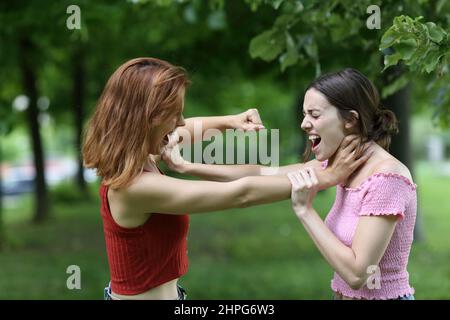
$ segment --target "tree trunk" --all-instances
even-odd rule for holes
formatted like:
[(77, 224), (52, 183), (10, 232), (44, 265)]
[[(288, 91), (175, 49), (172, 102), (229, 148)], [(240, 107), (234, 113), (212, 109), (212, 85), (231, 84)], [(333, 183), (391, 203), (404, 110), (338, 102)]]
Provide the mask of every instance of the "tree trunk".
[[(392, 138), (392, 142), (390, 148), (390, 153), (408, 167), (413, 177), (414, 177), (414, 163), (411, 150), (410, 127), (410, 117), (411, 113), (410, 104), (411, 87), (409, 83), (408, 85), (404, 87), (382, 101), (386, 107), (394, 112), (399, 122), (399, 133)], [(422, 219), (418, 209), (414, 233), (414, 239), (419, 242), (423, 240), (424, 238)], [(389, 77), (394, 72), (399, 73), (399, 69), (394, 69), (390, 75), (389, 74), (385, 75), (384, 81), (386, 85), (388, 81), (392, 81)]]
[(39, 113), (37, 106), (37, 100), (38, 96), (36, 83), (37, 81), (34, 67), (36, 64), (32, 57), (35, 50), (33, 43), (27, 38), (25, 38), (20, 41), (20, 63), (23, 85), (25, 92), (29, 99), (29, 104), (26, 113), (29, 129), (30, 137), (32, 144), (34, 159), (34, 164), (36, 173), (35, 178), (35, 210), (33, 218), (33, 222), (38, 223), (47, 219), (49, 212), (49, 201), (47, 187), (45, 179), (45, 175), (44, 152), (42, 146), (38, 117)]
[(76, 141), (76, 150), (78, 166), (76, 181), (79, 189), (88, 197), (87, 187), (84, 175), (83, 161), (81, 152), (84, 114), (85, 81), (84, 74), (84, 54), (81, 48), (75, 48), (73, 55), (73, 109), (75, 117)]

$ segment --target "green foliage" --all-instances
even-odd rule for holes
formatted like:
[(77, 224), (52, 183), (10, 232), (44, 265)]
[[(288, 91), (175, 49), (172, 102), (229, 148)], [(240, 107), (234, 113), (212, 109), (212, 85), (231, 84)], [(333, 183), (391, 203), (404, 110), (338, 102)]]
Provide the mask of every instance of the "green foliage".
[(435, 70), (440, 74), (445, 73), (448, 66), (450, 55), (450, 39), (448, 34), (444, 29), (432, 22), (422, 23), (423, 17), (412, 18), (403, 15), (395, 18), (393, 24), (384, 34), (381, 40), (380, 46), (380, 50), (393, 49), (391, 54), (385, 56), (385, 69), (401, 61), (412, 70), (429, 73)]
[(252, 58), (260, 57), (262, 59), (266, 61), (271, 61), (277, 57), (286, 47), (286, 41), (283, 33), (277, 30), (270, 30), (264, 32), (253, 39), (250, 44), (250, 54)]
[[(331, 2), (286, 0), (284, 1), (246, 1), (255, 9), (263, 4), (270, 5), (276, 10), (276, 16), (272, 27), (255, 36), (250, 43), (249, 51), (252, 58), (260, 58), (266, 61), (271, 61), (278, 57), (278, 61), (283, 72), (290, 66), (312, 64), (320, 74), (319, 49), (319, 44), (331, 40), (336, 43), (357, 35), (360, 29), (365, 26), (361, 23), (360, 15), (365, 13), (365, 1), (350, 3), (344, 0)], [(355, 16), (353, 12), (361, 12)], [(349, 10), (342, 10), (344, 6)]]
[[(401, 15), (395, 18), (392, 25), (384, 34), (381, 40), (380, 50), (390, 54), (385, 55), (384, 61), (385, 69), (400, 63), (406, 66), (414, 73), (435, 73), (435, 79), (431, 81), (426, 89), (434, 95), (433, 103), (437, 107), (433, 117), (438, 117), (440, 125), (444, 128), (448, 128), (450, 124), (450, 92), (449, 88), (450, 76), (449, 70), (450, 56), (450, 34), (441, 27), (432, 22), (422, 22), (423, 18), (421, 16), (414, 19), (408, 16)], [(405, 84), (404, 78), (395, 83), (389, 91), (391, 92)]]
[[(253, 11), (256, 11), (261, 5), (266, 4), (270, 5), (276, 10), (278, 10), (281, 5), (285, 0), (245, 0), (246, 3), (250, 6)], [(297, 2), (301, 5), (301, 1), (297, 1)]]
[(73, 204), (85, 200), (85, 195), (83, 195), (81, 191), (76, 187), (72, 181), (66, 181), (68, 182), (61, 183), (54, 187), (51, 191), (52, 199), (55, 203), (60, 204)]
[(403, 88), (408, 84), (410, 83), (410, 79), (409, 76), (411, 76), (407, 73), (403, 73), (402, 75), (397, 78), (392, 82), (384, 87), (383, 86), (382, 93), (382, 98), (384, 99), (393, 94), (399, 90)]
[[(450, 35), (439, 23), (445, 26), (450, 20), (448, 1), (439, 1), (433, 4), (426, 1), (384, 1), (378, 4), (381, 9), (382, 30), (368, 30), (365, 23), (368, 16), (366, 10), (370, 5), (377, 4), (372, 1), (354, 1), (346, 0), (324, 1), (303, 1), (287, 0), (281, 1), (259, 0), (246, 0), (253, 10), (259, 10), (264, 6), (270, 6), (274, 11), (273, 25), (268, 29), (263, 30), (251, 40), (249, 48), (250, 56), (269, 62), (277, 59), (282, 71), (295, 66), (315, 66), (316, 76), (321, 73), (321, 65), (327, 63), (333, 66), (351, 66), (360, 69), (370, 77), (383, 84), (382, 93), (383, 98), (388, 97), (411, 82), (419, 72), (429, 73), (434, 71), (439, 79), (433, 81), (428, 91), (430, 97), (434, 97), (435, 115), (443, 127), (448, 127), (450, 123), (450, 96), (448, 71), (450, 58), (449, 49)], [(381, 79), (377, 80), (385, 69), (400, 63), (407, 67), (403, 73), (386, 81)], [(408, 16), (434, 16), (436, 21), (423, 23), (421, 17), (413, 19)], [(383, 56), (378, 48), (382, 50), (384, 55), (384, 70), (379, 62)], [(393, 26), (389, 25), (386, 21), (393, 21)]]
[(14, 114), (11, 110), (11, 106), (10, 105), (7, 101), (3, 100), (1, 101), (0, 102), (0, 120), (1, 118), (0, 125), (0, 137), (8, 134), (12, 131), (12, 127), (14, 122)]

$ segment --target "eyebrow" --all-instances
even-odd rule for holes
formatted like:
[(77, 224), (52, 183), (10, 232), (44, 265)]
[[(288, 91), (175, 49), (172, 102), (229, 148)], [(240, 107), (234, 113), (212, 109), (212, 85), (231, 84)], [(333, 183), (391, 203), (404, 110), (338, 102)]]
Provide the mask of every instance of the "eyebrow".
[(304, 109), (302, 112), (305, 116), (306, 113), (311, 113), (315, 111), (321, 112), (320, 111), (322, 110), (312, 107), (314, 108), (308, 109), (305, 113)]

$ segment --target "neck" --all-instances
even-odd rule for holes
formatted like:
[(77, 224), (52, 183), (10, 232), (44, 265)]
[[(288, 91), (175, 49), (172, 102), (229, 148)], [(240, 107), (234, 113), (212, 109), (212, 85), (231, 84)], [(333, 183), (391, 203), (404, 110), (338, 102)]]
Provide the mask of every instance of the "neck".
[(147, 159), (143, 166), (143, 169), (149, 171), (158, 171), (158, 168), (156, 164), (155, 156), (151, 154), (150, 154)]
[(355, 169), (353, 173), (345, 180), (344, 185), (348, 186), (352, 183), (353, 179), (359, 175), (359, 174), (366, 175), (370, 175), (371, 173), (371, 169), (373, 166), (373, 164), (379, 161), (383, 158), (383, 153), (384, 149), (374, 142), (370, 149), (373, 150), (373, 154), (368, 158), (368, 160)]

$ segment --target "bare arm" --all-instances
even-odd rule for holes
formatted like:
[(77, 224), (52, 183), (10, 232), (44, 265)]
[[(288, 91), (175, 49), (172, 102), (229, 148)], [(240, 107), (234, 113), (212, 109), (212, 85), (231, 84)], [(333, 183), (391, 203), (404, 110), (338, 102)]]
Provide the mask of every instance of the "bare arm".
[(368, 278), (374, 270), (370, 270), (369, 267), (373, 266), (377, 267), (390, 241), (395, 229), (398, 217), (394, 215), (382, 216), (360, 216), (357, 227), (353, 238), (351, 248), (347, 246), (338, 239), (325, 224), (312, 206), (312, 202), (316, 192), (318, 183), (314, 170), (306, 169), (287, 175), (292, 183), (292, 202), (294, 211), (308, 233), (325, 259), (341, 277), (345, 280), (348, 285), (354, 289), (359, 289), (366, 283)]
[(154, 174), (144, 174), (133, 185), (121, 192), (122, 201), (134, 212), (141, 213), (154, 212), (172, 214), (197, 213), (228, 209), (233, 208), (250, 206), (284, 200), (290, 198), (291, 184), (286, 176), (262, 177), (248, 177), (225, 183), (219, 182), (185, 180)]
[(367, 216), (359, 218), (359, 220), (351, 248), (347, 246), (338, 239), (328, 228), (314, 209), (312, 207), (309, 212), (299, 218), (308, 233), (323, 256), (331, 266), (344, 280), (348, 285), (354, 289), (360, 289), (367, 281), (367, 279), (371, 274), (369, 266), (377, 266), (381, 259), (389, 243), (396, 226), (397, 221), (397, 217), (393, 216)]
[(202, 141), (205, 132), (213, 129), (217, 130), (217, 133), (225, 131), (227, 129), (240, 129), (245, 131), (252, 130), (258, 130), (264, 128), (257, 109), (250, 109), (242, 113), (236, 115), (201, 117), (194, 117), (185, 119), (185, 125), (176, 129), (177, 133), (184, 138), (188, 138), (192, 144), (194, 142)]
[[(284, 175), (290, 172), (308, 167), (320, 169), (322, 164), (316, 160), (312, 160), (306, 163), (300, 163), (277, 167), (270, 167), (258, 165), (221, 165), (192, 163), (183, 159), (179, 152), (179, 148), (177, 143), (178, 139), (176, 135), (169, 138), (169, 143), (163, 154), (163, 159), (170, 169), (176, 172), (196, 176), (205, 179), (215, 181), (230, 181), (249, 176), (261, 176)], [(324, 189), (335, 185), (346, 178), (370, 156), (369, 152), (356, 160), (354, 151), (360, 141), (354, 136), (349, 136), (344, 139), (332, 164), (324, 170), (317, 170), (320, 183), (320, 189)]]

